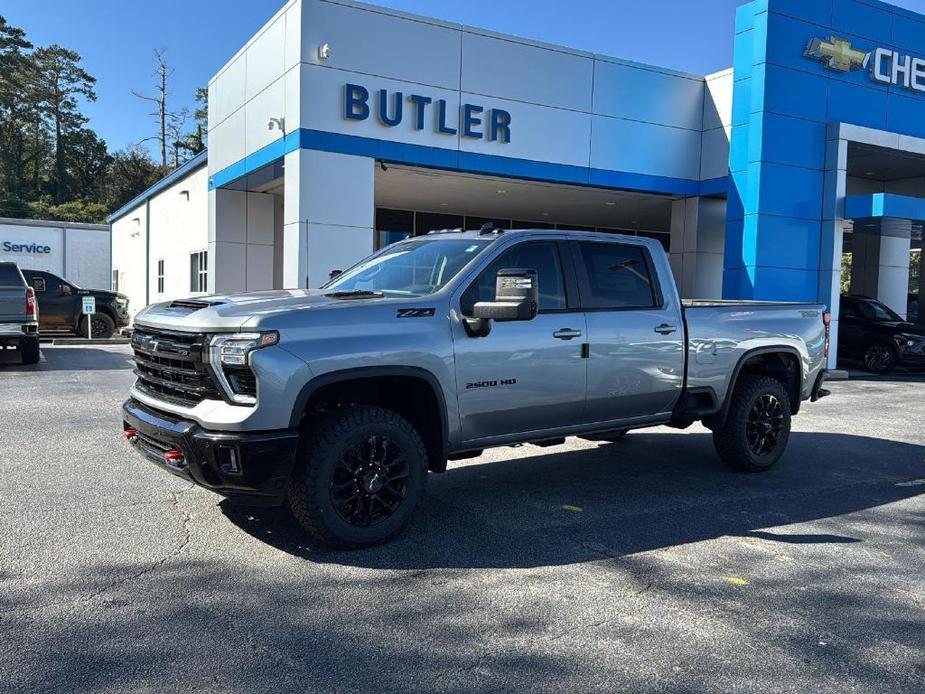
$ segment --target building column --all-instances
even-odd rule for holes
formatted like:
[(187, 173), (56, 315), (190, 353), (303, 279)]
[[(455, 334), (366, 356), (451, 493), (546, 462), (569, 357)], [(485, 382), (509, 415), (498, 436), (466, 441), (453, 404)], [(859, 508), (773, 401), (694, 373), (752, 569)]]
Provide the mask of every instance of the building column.
[(925, 328), (925, 313), (923, 299), (925, 299), (925, 243), (922, 243), (922, 250), (919, 254), (919, 279), (917, 287), (913, 287), (913, 291), (917, 291), (918, 299), (918, 323)]
[(905, 318), (907, 312), (909, 285), (909, 267), (911, 242), (909, 238), (884, 235), (880, 236), (860, 234), (855, 234), (852, 240), (852, 259), (851, 292), (874, 297)]
[(720, 299), (722, 294), (726, 201), (721, 199), (692, 197), (672, 202), (671, 231), (671, 264), (680, 293), (683, 298), (709, 299)]
[(218, 188), (209, 192), (208, 279), (208, 291), (216, 293), (228, 293), (271, 289), (273, 284), (274, 203), (272, 194)]
[(285, 156), (285, 179), (283, 225), (283, 286), (287, 288), (320, 286), (327, 281), (331, 270), (345, 269), (372, 252), (374, 240), (375, 188), (375, 160), (371, 158), (299, 149)]

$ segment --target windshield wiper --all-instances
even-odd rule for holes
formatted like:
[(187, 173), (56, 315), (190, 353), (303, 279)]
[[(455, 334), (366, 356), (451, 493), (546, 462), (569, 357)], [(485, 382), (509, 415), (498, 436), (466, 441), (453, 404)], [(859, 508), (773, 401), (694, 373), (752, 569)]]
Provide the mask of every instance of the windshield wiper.
[(334, 291), (326, 293), (325, 296), (332, 298), (343, 298), (347, 299), (354, 298), (380, 298), (384, 297), (384, 293), (382, 291), (374, 290), (343, 290), (341, 291)]

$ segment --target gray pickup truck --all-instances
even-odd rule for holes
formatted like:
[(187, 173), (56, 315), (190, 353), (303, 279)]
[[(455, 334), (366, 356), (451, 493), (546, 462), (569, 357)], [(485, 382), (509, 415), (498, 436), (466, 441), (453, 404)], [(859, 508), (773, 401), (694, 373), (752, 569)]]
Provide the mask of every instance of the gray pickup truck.
[(333, 546), (354, 547), (383, 541), (407, 523), (422, 496), (428, 471), (445, 472), (447, 461), (479, 456), (485, 448), (525, 443), (556, 446), (570, 436), (607, 442), (633, 429), (662, 425), (684, 428), (699, 420), (712, 430), (718, 456), (740, 471), (765, 471), (782, 456), (788, 441), (791, 419), (804, 401), (821, 397), (829, 342), (828, 316), (823, 305), (744, 302), (681, 302), (662, 245), (646, 238), (598, 233), (534, 230), (506, 231), (487, 227), (479, 231), (446, 230), (390, 245), (335, 277), (319, 290), (280, 290), (182, 300), (150, 306), (137, 314), (132, 341), (138, 378), (123, 408), (123, 434), (143, 455), (173, 473), (244, 504), (287, 504), (308, 533)]
[(23, 364), (37, 364), (40, 359), (40, 352), (38, 330), (38, 311), (34, 291), (26, 282), (18, 266), (11, 262), (0, 262), (0, 348), (13, 347), (18, 348)]

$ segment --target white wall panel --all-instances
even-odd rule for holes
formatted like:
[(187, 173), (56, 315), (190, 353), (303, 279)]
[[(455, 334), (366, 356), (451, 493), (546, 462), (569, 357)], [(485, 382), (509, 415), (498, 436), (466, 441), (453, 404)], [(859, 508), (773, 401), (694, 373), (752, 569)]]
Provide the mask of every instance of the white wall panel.
[(208, 165), (209, 170), (214, 173), (243, 159), (246, 151), (245, 136), (245, 109), (241, 108), (209, 132)]
[(214, 291), (218, 293), (225, 293), (246, 291), (246, 244), (217, 242), (209, 245), (210, 256), (214, 255), (215, 261), (215, 268)]
[(223, 242), (246, 243), (247, 197), (245, 192), (236, 190), (218, 189), (215, 193), (215, 241)]
[(319, 64), (318, 46), (327, 42), (331, 48), (331, 57), (322, 63), (333, 68), (383, 76), (438, 87), (459, 88), (460, 32), (446, 27), (387, 14), (378, 8), (357, 8), (326, 2), (309, 1), (305, 4), (302, 30), (303, 62)]
[(247, 221), (246, 238), (248, 244), (274, 245), (274, 218), (275, 210), (273, 194), (253, 193), (247, 193), (246, 203), (247, 207), (246, 216)]
[(632, 65), (597, 60), (595, 68), (594, 81), (594, 112), (598, 114), (696, 130), (701, 130), (704, 88), (703, 80), (689, 78)]
[[(462, 93), (462, 102), (483, 105), (486, 110), (479, 114), (482, 122), (478, 129), (484, 136), (480, 139), (460, 137), (460, 150), (480, 153), (581, 166), (588, 166), (589, 161), (591, 132), (591, 116), (585, 113), (496, 99), (487, 100), (484, 96)], [(510, 142), (488, 141), (490, 112), (491, 108), (501, 108), (511, 113)]]
[(301, 60), (302, 13), (302, 5), (300, 1), (293, 5), (284, 13), (283, 17), (285, 24), (284, 67), (287, 71), (298, 64)]
[(584, 111), (591, 111), (593, 60), (588, 57), (466, 32), (463, 35), (463, 57), (461, 89), (466, 92)]
[(700, 132), (604, 117), (594, 116), (591, 152), (591, 167), (695, 180), (699, 180), (701, 136)]
[(285, 16), (280, 16), (257, 37), (248, 47), (245, 52), (246, 62), (246, 99), (252, 99), (265, 88), (280, 78), (285, 71), (284, 66), (284, 55), (286, 39), (286, 27)]
[(259, 291), (273, 288), (273, 246), (248, 244), (246, 248), (246, 291)]
[[(305, 128), (412, 144), (455, 149), (459, 136), (436, 133), (437, 112), (436, 101), (441, 98), (447, 102), (447, 122), (455, 127), (458, 123), (459, 97), (458, 92), (430, 87), (424, 87), (382, 78), (372, 78), (354, 73), (303, 64), (301, 82), (301, 127)], [(348, 82), (366, 87), (369, 91), (370, 116), (364, 121), (344, 119), (344, 87)], [(395, 127), (384, 126), (377, 117), (379, 89), (387, 89), (390, 94), (400, 90), (403, 94), (403, 121)], [(425, 129), (421, 131), (414, 129), (414, 110), (406, 98), (413, 93), (432, 98), (433, 102), (426, 107)], [(391, 115), (393, 102), (390, 96), (389, 105)]]
[(220, 74), (215, 78), (211, 86), (211, 90), (209, 106), (209, 125), (210, 131), (244, 105), (246, 98), (245, 84), (246, 80), (246, 69), (245, 58), (243, 54), (236, 59)]
[(707, 76), (705, 82), (706, 91), (704, 101), (704, 107), (703, 126), (705, 130), (723, 127), (731, 132), (732, 113), (733, 75), (731, 69), (717, 74)]
[(705, 180), (722, 177), (728, 175), (729, 140), (726, 130), (721, 127), (703, 133), (702, 144), (701, 178)]
[(273, 84), (265, 89), (247, 103), (245, 110), (245, 154), (251, 154), (280, 138), (283, 133), (277, 128), (269, 129), (268, 124), (271, 118), (285, 118), (286, 113), (285, 100), (285, 78), (281, 75)]
[(369, 158), (322, 152), (314, 152), (300, 159), (302, 185), (300, 206), (303, 211), (301, 221), (342, 226), (372, 227), (374, 222), (374, 201), (370, 194), (374, 187), (374, 162)]

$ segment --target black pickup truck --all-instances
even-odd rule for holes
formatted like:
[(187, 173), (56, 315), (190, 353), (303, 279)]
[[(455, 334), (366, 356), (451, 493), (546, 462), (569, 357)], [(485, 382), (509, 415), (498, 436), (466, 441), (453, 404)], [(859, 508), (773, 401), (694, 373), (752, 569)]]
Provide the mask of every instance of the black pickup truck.
[(69, 332), (83, 336), (87, 336), (87, 316), (82, 315), (82, 298), (86, 296), (96, 297), (96, 311), (91, 320), (92, 334), (93, 338), (107, 338), (112, 336), (117, 328), (129, 326), (128, 299), (125, 295), (107, 290), (83, 289), (64, 279), (46, 271), (23, 269), (22, 272), (29, 286), (33, 288), (39, 307), (39, 330), (43, 332)]

